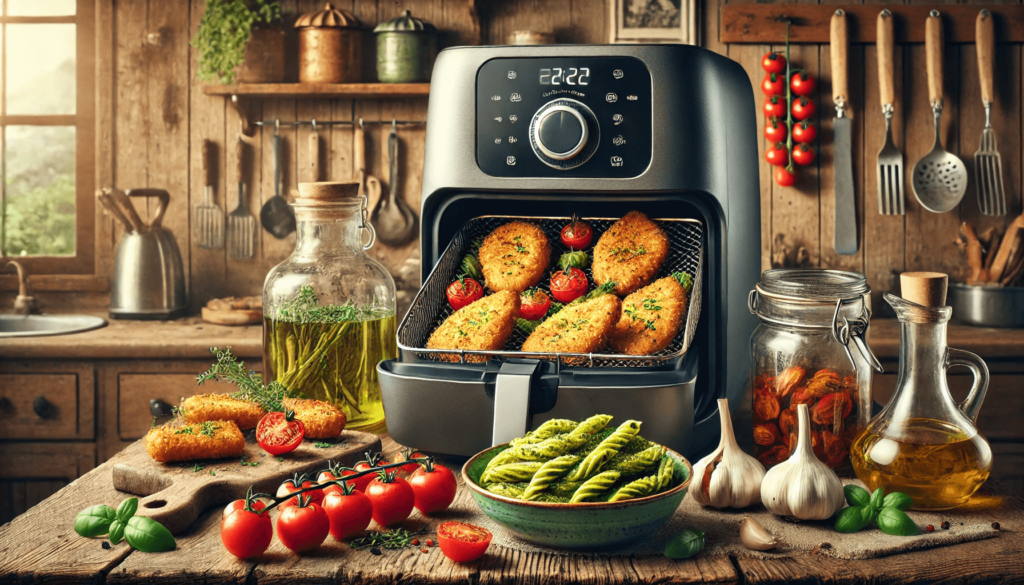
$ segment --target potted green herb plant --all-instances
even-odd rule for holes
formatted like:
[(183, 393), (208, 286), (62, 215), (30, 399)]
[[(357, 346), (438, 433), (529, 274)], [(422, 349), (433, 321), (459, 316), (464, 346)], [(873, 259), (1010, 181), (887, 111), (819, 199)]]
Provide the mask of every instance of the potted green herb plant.
[(199, 49), (198, 64), (198, 77), (207, 82), (274, 83), (284, 81), (284, 66), (286, 33), (279, 24), (281, 16), (279, 3), (275, 0), (207, 0), (204, 14), (191, 45)]

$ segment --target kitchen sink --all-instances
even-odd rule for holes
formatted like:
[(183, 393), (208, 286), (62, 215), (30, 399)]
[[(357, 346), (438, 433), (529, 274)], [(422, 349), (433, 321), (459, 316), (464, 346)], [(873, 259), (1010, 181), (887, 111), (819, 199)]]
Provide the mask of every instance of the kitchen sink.
[(106, 325), (106, 320), (100, 317), (87, 315), (26, 315), (5, 314), (0, 316), (0, 338), (61, 335), (81, 332), (99, 328)]

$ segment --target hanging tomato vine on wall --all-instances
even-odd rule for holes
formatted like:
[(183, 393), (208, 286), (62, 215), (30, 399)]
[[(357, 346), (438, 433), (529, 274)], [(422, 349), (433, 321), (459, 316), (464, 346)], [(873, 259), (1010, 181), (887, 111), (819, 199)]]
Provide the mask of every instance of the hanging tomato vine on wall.
[(814, 90), (816, 80), (804, 69), (791, 69), (789, 42), (789, 24), (787, 20), (785, 55), (775, 52), (768, 53), (762, 58), (761, 66), (767, 72), (760, 87), (767, 98), (762, 109), (766, 120), (764, 134), (769, 144), (764, 156), (770, 165), (776, 167), (772, 177), (779, 186), (792, 186), (796, 180), (796, 165), (805, 166), (813, 163), (815, 156), (813, 145), (818, 131), (811, 120), (816, 112), (816, 102), (810, 97)]

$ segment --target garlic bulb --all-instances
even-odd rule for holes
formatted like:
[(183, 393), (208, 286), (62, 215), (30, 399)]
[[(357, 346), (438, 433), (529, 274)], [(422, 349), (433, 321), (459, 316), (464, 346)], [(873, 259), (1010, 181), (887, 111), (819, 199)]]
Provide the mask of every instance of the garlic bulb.
[(798, 409), (798, 423), (799, 427), (798, 442), (795, 451), (788, 460), (769, 470), (761, 485), (761, 498), (766, 508), (775, 515), (794, 517), (803, 520), (820, 520), (829, 518), (844, 506), (845, 501), (843, 484), (834, 471), (817, 459), (812, 450), (809, 410), (807, 404), (799, 404)]
[(740, 538), (745, 547), (751, 550), (765, 551), (775, 548), (777, 545), (775, 538), (755, 521), (747, 516), (742, 522), (740, 528)]
[(712, 453), (698, 461), (693, 468), (694, 472), (689, 495), (700, 505), (721, 508), (727, 507), (742, 508), (760, 502), (760, 487), (765, 474), (765, 468), (759, 461), (742, 451), (736, 441), (729, 411), (727, 399), (718, 399), (721, 427), (721, 438), (719, 446)]

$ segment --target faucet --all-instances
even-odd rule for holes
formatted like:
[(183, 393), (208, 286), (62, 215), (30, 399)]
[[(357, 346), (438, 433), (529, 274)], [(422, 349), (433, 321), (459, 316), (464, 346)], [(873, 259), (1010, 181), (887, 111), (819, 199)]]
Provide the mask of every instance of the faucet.
[(5, 269), (13, 265), (18, 273), (19, 285), (19, 292), (16, 298), (14, 307), (15, 313), (22, 315), (27, 315), (39, 312), (36, 299), (28, 294), (27, 279), (23, 266), (16, 261), (10, 261)]

